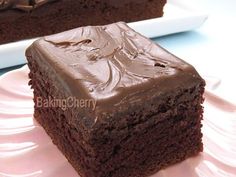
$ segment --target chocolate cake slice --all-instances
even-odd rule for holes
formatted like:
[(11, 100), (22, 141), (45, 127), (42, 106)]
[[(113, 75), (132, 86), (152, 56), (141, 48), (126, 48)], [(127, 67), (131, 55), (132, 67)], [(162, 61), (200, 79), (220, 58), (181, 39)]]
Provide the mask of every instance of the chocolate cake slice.
[(125, 23), (121, 22), (104, 26), (91, 26), (79, 28), (42, 38), (33, 43), (26, 51), (30, 73), (30, 84), (34, 90), (35, 113), (34, 117), (44, 128), (54, 143), (61, 151), (79, 174), (83, 177), (146, 177), (160, 170), (197, 154), (203, 150), (201, 127), (201, 122), (203, 111), (202, 105), (205, 82), (193, 67), (165, 50), (150, 40), (142, 36), (128, 27)]
[(47, 35), (56, 33), (82, 26), (93, 25), (102, 25), (120, 21), (132, 22), (142, 20), (159, 17), (163, 16), (163, 8), (167, 0), (0, 0), (0, 44)]

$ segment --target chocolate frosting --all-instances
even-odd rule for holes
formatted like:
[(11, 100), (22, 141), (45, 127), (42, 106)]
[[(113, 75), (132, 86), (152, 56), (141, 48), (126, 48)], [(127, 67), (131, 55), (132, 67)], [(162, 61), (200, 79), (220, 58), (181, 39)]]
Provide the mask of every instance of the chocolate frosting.
[(56, 1), (58, 0), (0, 0), (0, 11), (3, 10), (14, 9), (18, 9), (24, 11), (30, 11), (43, 5), (50, 2)]
[[(0, 0), (0, 11), (12, 9), (16, 9), (24, 11), (32, 11), (32, 10), (41, 6), (47, 3), (55, 1), (60, 1), (58, 0)], [(143, 3), (147, 1), (143, 0), (121, 0), (123, 1), (115, 0), (104, 0), (109, 6), (118, 7), (118, 8), (128, 4), (131, 3)]]
[[(150, 40), (142, 36), (130, 28), (124, 23), (120, 22), (115, 24), (93, 27), (92, 26), (79, 28), (54, 35), (45, 37), (35, 42), (27, 51), (27, 55), (37, 58), (40, 63), (51, 67), (57, 75), (64, 88), (73, 95), (81, 98), (92, 98), (97, 100), (97, 105), (104, 108), (108, 105), (119, 105), (126, 100), (135, 101), (142, 99), (142, 96), (147, 97), (165, 92), (169, 89), (175, 88), (187, 83), (189, 84), (193, 83), (197, 80), (201, 80), (200, 77), (193, 67), (182, 60), (169, 53), (165, 50)], [(149, 94), (139, 94), (145, 92)]]

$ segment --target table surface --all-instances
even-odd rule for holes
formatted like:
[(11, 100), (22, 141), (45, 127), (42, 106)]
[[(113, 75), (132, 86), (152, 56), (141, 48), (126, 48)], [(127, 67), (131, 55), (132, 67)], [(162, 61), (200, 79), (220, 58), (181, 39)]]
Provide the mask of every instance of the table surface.
[[(236, 84), (235, 80), (236, 72), (235, 64), (236, 56), (235, 48), (236, 34), (235, 36), (236, 28), (236, 0), (180, 0), (187, 5), (204, 12), (208, 13), (209, 17), (205, 24), (198, 29), (190, 32), (186, 32), (162, 37), (154, 39), (153, 40), (177, 56), (192, 64), (199, 72), (203, 77), (213, 77), (221, 80), (221, 84), (214, 92), (217, 94), (234, 103), (236, 103), (236, 93), (234, 92), (236, 89)], [(0, 70), (0, 75), (7, 72), (22, 66), (17, 66), (9, 68)]]

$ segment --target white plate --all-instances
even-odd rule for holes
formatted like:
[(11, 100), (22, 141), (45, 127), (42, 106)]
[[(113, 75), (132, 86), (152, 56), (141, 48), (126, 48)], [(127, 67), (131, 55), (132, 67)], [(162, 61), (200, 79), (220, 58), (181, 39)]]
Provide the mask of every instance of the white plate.
[[(153, 19), (129, 23), (129, 26), (140, 33), (150, 38), (158, 37), (161, 36), (180, 32), (187, 31), (194, 29), (200, 26), (208, 17), (205, 13), (199, 12), (183, 5), (180, 1), (178, 2), (175, 0), (169, 0), (165, 7), (164, 12), (164, 16), (160, 18)], [(25, 56), (25, 49), (36, 39), (32, 39), (1, 45), (0, 46), (0, 69), (3, 68), (12, 66), (26, 63)]]

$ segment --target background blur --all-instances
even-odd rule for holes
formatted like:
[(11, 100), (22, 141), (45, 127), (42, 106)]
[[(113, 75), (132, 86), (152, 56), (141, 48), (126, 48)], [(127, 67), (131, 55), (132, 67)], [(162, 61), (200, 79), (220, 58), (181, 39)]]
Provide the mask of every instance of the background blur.
[(218, 88), (214, 90), (214, 93), (236, 104), (236, 0), (181, 0), (181, 3), (185, 4), (193, 8), (198, 10), (203, 11), (209, 14), (209, 18), (199, 29), (189, 32), (182, 33), (154, 39), (154, 40), (174, 54), (183, 59), (194, 65), (203, 77), (209, 78), (217, 80), (220, 79), (221, 83)]

